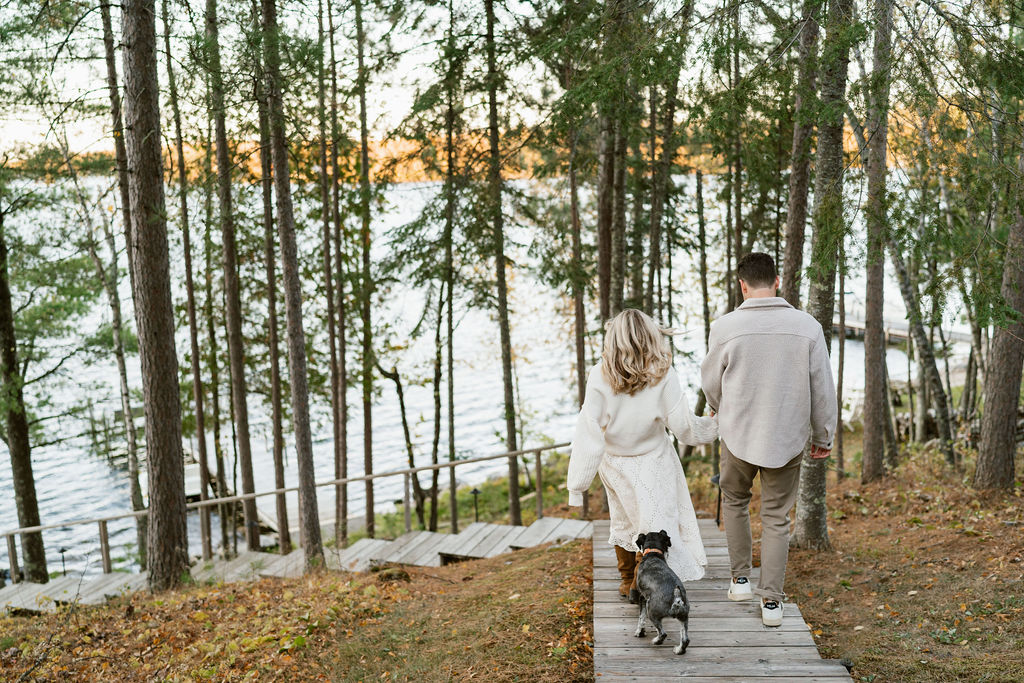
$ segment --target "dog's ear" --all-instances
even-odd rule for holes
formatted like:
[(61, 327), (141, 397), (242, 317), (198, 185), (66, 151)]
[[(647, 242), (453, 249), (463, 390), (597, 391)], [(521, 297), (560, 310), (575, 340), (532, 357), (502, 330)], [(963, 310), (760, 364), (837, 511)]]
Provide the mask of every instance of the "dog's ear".
[(646, 538), (646, 534), (641, 534), (637, 537), (636, 542), (638, 548), (643, 549), (644, 542)]
[(661, 530), (660, 533), (665, 537), (666, 547), (671, 547), (672, 543), (671, 544), (671, 539), (665, 530)]

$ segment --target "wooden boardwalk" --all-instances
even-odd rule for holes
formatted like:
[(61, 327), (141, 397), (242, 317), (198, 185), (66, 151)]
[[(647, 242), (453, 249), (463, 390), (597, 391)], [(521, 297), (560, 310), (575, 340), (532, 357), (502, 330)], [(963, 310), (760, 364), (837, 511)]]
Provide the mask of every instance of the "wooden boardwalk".
[(665, 626), (668, 636), (663, 645), (655, 646), (650, 642), (655, 632), (649, 624), (645, 638), (633, 637), (640, 609), (618, 596), (619, 577), (613, 548), (607, 542), (610, 523), (606, 520), (595, 521), (593, 531), (594, 667), (596, 681), (643, 681), (683, 679), (719, 683), (729, 681), (759, 683), (790, 681), (830, 683), (849, 683), (852, 679), (840, 661), (822, 659), (796, 604), (785, 602), (783, 624), (779, 627), (766, 627), (761, 624), (759, 601), (732, 602), (728, 600), (729, 566), (725, 536), (711, 520), (700, 519), (699, 523), (708, 556), (708, 570), (703, 580), (686, 583), (690, 606), (689, 631), (690, 643), (685, 655), (675, 655), (672, 650), (678, 642), (679, 631), (675, 619), (666, 619)]
[[(366, 571), (376, 565), (397, 564), (436, 566), (466, 560), (488, 558), (522, 548), (592, 536), (592, 525), (590, 521), (555, 517), (543, 517), (527, 527), (477, 522), (469, 525), (457, 535), (414, 530), (395, 539), (362, 539), (343, 549), (325, 548), (325, 562), (329, 570), (355, 572)], [(10, 584), (0, 590), (0, 615), (6, 611), (33, 612), (51, 612), (65, 604), (100, 604), (111, 598), (146, 589), (146, 574), (131, 574), (119, 572), (86, 579), (75, 573), (44, 584), (25, 582)], [(227, 583), (247, 581), (268, 577), (297, 577), (303, 574), (305, 557), (301, 548), (284, 555), (243, 550), (237, 557), (227, 560), (197, 561), (190, 570), (193, 581), (201, 583)]]

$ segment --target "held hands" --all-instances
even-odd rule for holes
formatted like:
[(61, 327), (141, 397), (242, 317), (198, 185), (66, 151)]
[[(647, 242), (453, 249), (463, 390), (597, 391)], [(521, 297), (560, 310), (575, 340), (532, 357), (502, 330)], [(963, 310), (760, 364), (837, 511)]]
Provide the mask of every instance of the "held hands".
[(810, 457), (817, 460), (820, 459), (825, 459), (829, 457), (831, 453), (831, 449), (827, 449), (816, 445), (812, 445), (810, 452)]

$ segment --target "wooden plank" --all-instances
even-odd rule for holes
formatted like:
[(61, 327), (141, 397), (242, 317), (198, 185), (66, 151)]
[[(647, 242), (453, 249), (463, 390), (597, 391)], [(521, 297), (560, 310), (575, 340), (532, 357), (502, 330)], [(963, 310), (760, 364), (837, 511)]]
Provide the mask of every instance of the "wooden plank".
[(586, 535), (592, 528), (588, 521), (568, 518), (564, 518), (558, 526), (554, 529), (542, 540), (537, 545), (544, 543), (558, 541), (568, 541)]
[(431, 532), (425, 531), (413, 531), (402, 535), (392, 541), (387, 545), (376, 550), (370, 554), (371, 561), (377, 564), (398, 563), (398, 558), (424, 541), (428, 538)]
[(125, 573), (117, 572), (117, 573), (106, 575), (102, 575), (85, 583), (82, 587), (79, 599), (79, 604), (103, 604), (107, 599), (105, 589), (116, 582), (122, 581)]
[(544, 538), (563, 521), (563, 518), (549, 517), (545, 517), (532, 523), (522, 535), (517, 540), (512, 546), (513, 549), (519, 549), (539, 545), (542, 539)]
[[(268, 560), (263, 568), (258, 572), (261, 577), (268, 577), (291, 578), (300, 576), (304, 573), (305, 563), (304, 549), (300, 548), (285, 555), (277, 555), (273, 560)], [(325, 551), (325, 565), (327, 562), (328, 555)]]
[(518, 526), (509, 526), (504, 533), (494, 537), (493, 542), (489, 541), (485, 544), (481, 544), (478, 548), (481, 557), (487, 558), (496, 556), (510, 551), (510, 545), (526, 531), (528, 527)]
[(357, 572), (366, 571), (370, 565), (370, 554), (376, 550), (392, 542), (384, 539), (373, 539), (365, 538), (359, 540), (343, 552), (339, 559), (339, 563), (337, 569), (342, 571)]
[[(727, 616), (756, 618), (760, 620), (760, 607), (755, 601), (733, 602), (708, 602), (690, 603), (690, 615), (717, 614)], [(609, 616), (617, 616), (627, 607), (631, 607), (635, 614), (636, 607), (625, 603), (598, 603), (594, 604), (594, 617)], [(795, 608), (790, 604), (784, 604), (783, 615), (791, 614)]]
[[(333, 570), (348, 571), (347, 564), (352, 560), (359, 557), (363, 553), (368, 551), (369, 546), (374, 546), (382, 542), (380, 539), (362, 538), (347, 547), (331, 553), (325, 556), (328, 568)], [(390, 541), (382, 541), (386, 543)]]
[(475, 522), (456, 535), (449, 535), (448, 539), (438, 547), (439, 556), (442, 556), (442, 564), (444, 561), (443, 557), (450, 554), (455, 557), (459, 557), (462, 550), (471, 547), (494, 526), (486, 523)]
[(16, 585), (21, 588), (8, 597), (5, 607), (11, 610), (16, 610), (43, 611), (41, 605), (45, 599), (41, 597), (43, 593), (47, 588), (47, 584), (43, 584), (24, 581)]
[[(674, 676), (670, 674), (656, 674), (644, 675), (640, 674), (622, 675), (607, 673), (605, 674), (598, 674), (595, 680), (608, 683), (649, 683), (653, 681), (670, 681), (677, 680), (689, 683), (779, 683), (786, 677), (754, 676), (720, 676), (707, 675), (691, 676)], [(800, 683), (850, 683), (851, 677), (847, 674), (840, 676), (809, 676), (799, 678)]]
[(663, 658), (651, 658), (650, 653), (654, 646), (646, 652), (638, 650), (614, 659), (605, 659), (595, 652), (595, 670), (600, 658), (602, 673), (626, 675), (642, 670), (644, 674), (657, 674), (675, 676), (711, 675), (718, 677), (744, 677), (757, 676), (793, 680), (809, 676), (840, 676), (847, 671), (842, 665), (819, 659), (804, 659), (796, 660), (783, 656), (774, 661), (756, 660), (742, 661), (735, 659), (727, 660), (700, 661), (688, 658), (689, 650), (683, 655), (674, 655), (670, 647), (660, 646), (668, 655)]
[(444, 544), (451, 538), (451, 534), (436, 534), (434, 538), (429, 542), (420, 547), (418, 553), (409, 560), (409, 564), (420, 566), (429, 566), (436, 567), (441, 565), (441, 559), (438, 550)]
[(425, 531), (418, 542), (410, 546), (397, 556), (394, 561), (401, 564), (417, 564), (416, 560), (423, 554), (423, 548), (436, 548), (437, 543), (447, 537), (447, 535), (434, 532)]
[[(776, 627), (766, 627), (757, 619), (719, 617), (715, 616), (701, 617), (695, 617), (689, 619), (689, 627), (692, 632), (707, 631), (761, 632), (770, 629), (777, 631), (791, 631), (808, 632), (808, 627), (805, 621), (799, 617), (784, 617), (782, 626)], [(638, 614), (630, 618), (616, 618), (603, 617), (594, 619), (594, 631), (606, 636), (624, 639), (632, 638)]]
[[(692, 603), (697, 602), (734, 602), (729, 600), (727, 588), (704, 589), (698, 584), (686, 586), (687, 599)], [(594, 601), (609, 602), (618, 602), (617, 583), (612, 580), (594, 580)], [(744, 601), (738, 601), (739, 603), (756, 604), (756, 599)], [(786, 603), (787, 609), (792, 603)]]
[(512, 527), (505, 525), (493, 525), (486, 534), (476, 540), (476, 542), (453, 553), (466, 558), (484, 558), (487, 550), (511, 532), (515, 531)]
[[(672, 618), (663, 623), (669, 636), (660, 647), (650, 643), (655, 631), (648, 625), (644, 638), (633, 637), (639, 612), (637, 607), (621, 599), (616, 590), (620, 579), (612, 547), (599, 539), (594, 544), (593, 594), (594, 598), (594, 679), (602, 681), (658, 681), (682, 679), (720, 683), (725, 681), (764, 682), (798, 681), (851, 682), (847, 670), (837, 661), (820, 659), (815, 643), (797, 605), (786, 603), (781, 627), (763, 627), (756, 600), (733, 602), (727, 599), (729, 564), (724, 535), (711, 520), (698, 520), (709, 559), (706, 575), (702, 580), (686, 584), (691, 610), (689, 622), (689, 647), (684, 655), (675, 655), (673, 649), (678, 642), (679, 624)], [(594, 522), (594, 539), (607, 538), (608, 521)], [(754, 568), (751, 578), (756, 579), (760, 571)]]

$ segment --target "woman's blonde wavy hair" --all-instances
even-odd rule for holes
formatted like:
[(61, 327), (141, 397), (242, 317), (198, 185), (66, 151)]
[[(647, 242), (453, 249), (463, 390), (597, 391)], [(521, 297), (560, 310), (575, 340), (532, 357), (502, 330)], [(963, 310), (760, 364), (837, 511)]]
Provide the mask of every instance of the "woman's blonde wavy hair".
[(665, 375), (671, 365), (671, 354), (669, 345), (665, 337), (670, 331), (662, 327), (646, 314), (636, 309), (625, 309), (607, 323), (602, 356), (602, 374), (615, 393), (625, 393), (631, 396), (645, 388), (660, 381)]

